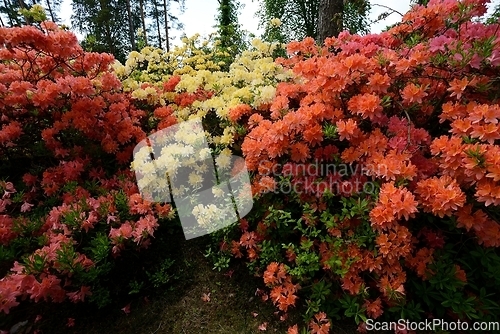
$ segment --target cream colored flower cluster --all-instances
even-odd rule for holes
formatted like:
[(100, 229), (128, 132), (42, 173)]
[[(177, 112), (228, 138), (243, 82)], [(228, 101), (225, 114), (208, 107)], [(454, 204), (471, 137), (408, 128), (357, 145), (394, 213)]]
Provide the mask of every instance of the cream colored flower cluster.
[[(123, 82), (124, 88), (131, 91), (134, 99), (146, 101), (150, 104), (163, 105), (169, 104), (174, 110), (175, 116), (182, 120), (198, 117), (205, 117), (211, 113), (215, 113), (220, 121), (219, 125), (223, 135), (208, 137), (209, 142), (221, 146), (221, 148), (230, 147), (236, 130), (228, 122), (228, 116), (231, 109), (241, 104), (247, 104), (254, 108), (271, 102), (274, 97), (277, 83), (293, 79), (293, 73), (276, 64), (272, 57), (273, 52), (282, 45), (278, 43), (267, 43), (257, 39), (252, 40), (252, 47), (241, 54), (230, 66), (227, 72), (220, 71), (214, 59), (222, 55), (210, 50), (216, 49), (216, 42), (210, 40), (200, 41), (199, 35), (183, 39), (183, 45), (168, 53), (158, 49), (146, 48), (140, 52), (132, 52), (125, 65), (115, 64), (115, 70)], [(214, 95), (210, 99), (203, 101), (195, 101), (191, 106), (183, 108), (175, 105), (174, 100), (177, 93), (187, 92), (192, 94), (200, 88), (209, 91), (213, 91)], [(176, 87), (176, 92), (158, 93), (160, 86), (173, 75), (181, 75), (181, 80)], [(144, 87), (143, 83), (149, 83), (150, 87)]]
[[(166, 129), (157, 132), (149, 136), (147, 141), (143, 141), (140, 147), (136, 148), (134, 154), (134, 160), (131, 167), (135, 172), (138, 186), (142, 195), (146, 200), (156, 202), (175, 202), (182, 223), (195, 229), (184, 232), (191, 235), (206, 234), (223, 226), (236, 221), (234, 207), (231, 197), (231, 193), (224, 182), (229, 180), (231, 176), (232, 159), (229, 148), (222, 150), (215, 160), (217, 168), (215, 169), (211, 152), (207, 143), (202, 123), (198, 120), (182, 122)], [(238, 181), (234, 179), (233, 184), (238, 185)], [(191, 223), (194, 217), (196, 224)], [(207, 200), (212, 203), (205, 204)]]
[[(182, 38), (182, 46), (175, 46), (173, 50), (169, 52), (156, 48), (150, 47), (146, 47), (139, 52), (133, 50), (130, 54), (124, 65), (117, 61), (112, 65), (115, 72), (122, 82), (123, 87), (125, 92), (132, 92), (132, 97), (138, 100), (145, 101), (149, 104), (154, 105), (165, 105), (168, 103), (173, 103), (174, 93), (168, 93), (161, 96), (158, 91), (162, 84), (174, 75), (190, 75), (195, 76), (198, 71), (203, 71), (212, 72), (219, 71), (225, 63), (216, 60), (229, 55), (225, 52), (215, 51), (219, 42), (214, 40), (213, 36), (201, 41), (199, 34), (189, 38)], [(141, 88), (143, 83), (148, 83), (154, 85), (151, 87)]]
[(182, 38), (182, 45), (174, 47), (172, 51), (166, 53), (164, 50), (148, 46), (141, 50), (141, 52), (133, 51), (130, 54), (124, 65), (118, 62), (115, 63), (114, 68), (118, 76), (127, 83), (132, 82), (125, 79), (130, 78), (138, 82), (145, 82), (156, 83), (166, 81), (172, 75), (180, 75), (188, 73), (193, 73), (199, 70), (218, 71), (224, 63), (214, 61), (218, 57), (228, 56), (225, 52), (214, 51), (219, 41), (213, 41), (213, 36), (201, 42), (198, 34), (190, 38)]
[(271, 55), (280, 44), (270, 44), (254, 39), (250, 50), (245, 51), (231, 64), (228, 72), (214, 71), (198, 71), (194, 74), (186, 74), (181, 76), (181, 80), (175, 89), (179, 92), (193, 92), (200, 88), (215, 92), (212, 98), (204, 101), (196, 101), (187, 109), (177, 111), (176, 115), (181, 119), (188, 119), (192, 117), (204, 117), (210, 113), (215, 113), (220, 121), (219, 125), (223, 128), (223, 134), (219, 136), (212, 136), (211, 142), (224, 147), (230, 147), (236, 130), (228, 121), (229, 111), (241, 104), (247, 104), (254, 108), (258, 107), (263, 104), (271, 103), (275, 95), (277, 83), (293, 79), (293, 73), (276, 64)]
[(172, 127), (158, 132), (149, 137), (149, 144), (144, 143), (134, 153), (134, 160), (131, 166), (136, 173), (138, 185), (143, 195), (152, 201), (163, 201), (170, 188), (173, 196), (187, 196), (197, 192), (200, 188), (204, 178), (204, 174), (209, 173), (213, 170), (213, 163), (211, 163), (211, 151), (207, 146), (204, 132), (201, 123), (186, 122), (182, 122)]
[(234, 212), (234, 208), (231, 213), (227, 207), (220, 207), (214, 204), (210, 204), (206, 205), (202, 204), (198, 204), (193, 208), (192, 213), (197, 220), (200, 226), (207, 228), (213, 231), (214, 230), (218, 229), (219, 225), (223, 225), (225, 223), (224, 220), (230, 217)]

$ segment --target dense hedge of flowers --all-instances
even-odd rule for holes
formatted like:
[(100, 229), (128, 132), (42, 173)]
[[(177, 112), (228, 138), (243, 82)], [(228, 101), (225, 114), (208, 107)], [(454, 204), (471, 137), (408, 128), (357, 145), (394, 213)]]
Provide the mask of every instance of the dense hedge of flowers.
[[(139, 194), (130, 166), (134, 146), (155, 128), (149, 120), (147, 110), (142, 110), (123, 88), (112, 67), (114, 60), (110, 55), (84, 52), (73, 33), (62, 30), (53, 23), (44, 21), (39, 27), (31, 26), (0, 29), (0, 130), (0, 295), (0, 311), (6, 313), (23, 300), (62, 302), (67, 299), (76, 302), (90, 299), (102, 306), (110, 300), (104, 279), (113, 268), (114, 259), (125, 249), (138, 249), (147, 247), (156, 229), (173, 217), (174, 212), (168, 204), (161, 205), (144, 201)], [(177, 122), (163, 114), (171, 124)]]
[(2, 28), (0, 43), (5, 46), (0, 53), (1, 98), (0, 145), (2, 163), (0, 172), (1, 262), (2, 273), (0, 302), (5, 313), (27, 297), (35, 301), (84, 301), (87, 295), (101, 306), (109, 301), (107, 289), (100, 284), (110, 272), (114, 259), (125, 249), (138, 249), (147, 247), (160, 223), (169, 221), (176, 215), (168, 204), (151, 203), (141, 198), (131, 166), (133, 148), (146, 136), (190, 117), (202, 117), (210, 123), (209, 139), (219, 157), (217, 161), (219, 166), (231, 155), (230, 145), (235, 132), (228, 119), (229, 107), (250, 101), (247, 85), (261, 93), (261, 99), (272, 100), (277, 79), (288, 79), (292, 75), (267, 56), (277, 47), (256, 41), (254, 50), (246, 52), (240, 59), (241, 64), (232, 64), (229, 73), (220, 71), (221, 63), (213, 60), (225, 56), (207, 48), (207, 41), (197, 46), (198, 36), (184, 40), (184, 46), (165, 54), (158, 49), (146, 48), (139, 53), (133, 51), (124, 66), (117, 62), (109, 55), (84, 52), (71, 32), (62, 30), (51, 22), (42, 22), (39, 27)]
[[(311, 319), (312, 333), (324, 333), (330, 325), (325, 316), (333, 318), (343, 314), (354, 318), (363, 330), (367, 318), (393, 320), (401, 318), (415, 320), (432, 317), (468, 320), (498, 320), (500, 291), (498, 283), (500, 231), (498, 206), (500, 202), (499, 144), (500, 92), (497, 83), (500, 49), (500, 24), (485, 25), (476, 19), (487, 11), (484, 0), (431, 1), (427, 7), (416, 6), (391, 30), (377, 35), (357, 36), (344, 32), (319, 47), (310, 39), (288, 44), (289, 58), (278, 60), (283, 66), (292, 69), (300, 80), (278, 83), (275, 98), (269, 106), (258, 110), (252, 105), (231, 109), (230, 116), (233, 122), (246, 128), (241, 147), (249, 169), (254, 172), (253, 188), (258, 203), (251, 217), (242, 221), (239, 235), (227, 234), (221, 249), (239, 258), (243, 257), (270, 288), (270, 293), (263, 295), (285, 313), (300, 295), (307, 306), (306, 319)], [(289, 333), (298, 333), (298, 328), (291, 328)]]
[[(500, 24), (483, 24), (476, 18), (486, 13), (485, 0), (434, 0), (425, 7), (416, 5), (399, 24), (383, 34), (359, 36), (343, 33), (319, 46), (311, 39), (289, 43), (287, 58), (274, 59), (281, 45), (257, 41), (230, 65), (220, 61), (226, 57), (210, 41), (202, 42), (196, 37), (184, 40), (184, 45), (169, 52), (148, 48), (132, 53), (124, 65), (114, 61), (109, 55), (83, 52), (74, 35), (45, 21), (40, 27), (0, 28), (0, 173), (0, 310), (6, 313), (25, 298), (37, 301), (83, 301), (89, 298), (103, 304), (102, 278), (109, 274), (113, 259), (129, 249), (147, 248), (155, 232), (175, 216), (171, 207), (142, 199), (133, 176), (132, 152), (136, 144), (149, 135), (184, 120), (202, 118), (207, 140), (219, 166), (232, 155), (243, 155), (251, 175), (255, 203), (251, 214), (233, 227), (215, 234), (221, 238), (219, 257), (244, 259), (252, 271), (261, 277), (268, 290), (258, 290), (261, 297), (274, 303), (284, 318), (291, 306), (305, 305), (305, 319), (312, 333), (328, 333), (333, 319), (342, 316), (353, 317), (363, 331), (367, 319), (421, 319), (432, 318), (498, 320), (500, 292), (499, 217), (500, 196), (498, 74), (500, 62)], [(288, 333), (300, 333), (296, 325)]]

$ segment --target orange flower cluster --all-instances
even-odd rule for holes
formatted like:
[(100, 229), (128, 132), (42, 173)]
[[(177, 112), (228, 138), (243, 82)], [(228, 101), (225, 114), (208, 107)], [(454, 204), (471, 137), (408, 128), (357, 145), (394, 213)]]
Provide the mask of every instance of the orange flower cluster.
[(404, 188), (397, 188), (392, 181), (391, 183), (384, 183), (381, 187), (377, 204), (370, 213), (370, 217), (373, 227), (382, 229), (390, 227), (398, 220), (402, 219), (403, 217), (408, 220), (416, 215), (418, 202), (415, 199), (414, 195), (408, 190)]
[(279, 264), (276, 262), (271, 262), (268, 266), (263, 275), (264, 282), (267, 286), (272, 288), (269, 296), (275, 305), (282, 311), (286, 312), (290, 306), (294, 306), (297, 299), (296, 292), (299, 290), (300, 286), (292, 283), (290, 275), (287, 274), (284, 264)]
[(469, 231), (473, 231), (477, 237), (478, 244), (482, 244), (486, 247), (500, 247), (500, 227), (498, 222), (489, 217), (483, 210), (479, 209), (473, 212), (472, 205), (468, 204), (457, 211), (457, 227), (462, 227)]
[(364, 305), (364, 307), (366, 310), (367, 314), (370, 318), (375, 319), (379, 317), (383, 314), (382, 304), (382, 300), (379, 298), (375, 299), (377, 300), (371, 301), (367, 300)]
[(330, 330), (331, 324), (329, 320), (324, 312), (319, 312), (321, 313), (316, 314), (313, 319), (309, 322), (310, 333), (313, 334), (326, 334), (330, 333)]
[(425, 280), (429, 277), (430, 273), (427, 267), (433, 260), (432, 256), (434, 250), (431, 248), (422, 247), (424, 248), (419, 249), (415, 255), (410, 257), (406, 259), (406, 264), (411, 268), (415, 270), (418, 276)]
[(240, 222), (241, 229), (243, 233), (238, 241), (233, 240), (231, 243), (231, 248), (230, 250), (234, 257), (240, 258), (244, 256), (242, 249), (246, 252), (247, 258), (250, 262), (256, 261), (259, 257), (261, 247), (260, 243), (263, 239), (263, 235), (265, 235), (266, 227), (261, 221), (258, 225), (256, 231), (248, 231), (248, 223), (243, 218)]
[(418, 183), (414, 193), (419, 194), (419, 199), (424, 211), (432, 213), (442, 218), (445, 216), (451, 216), (453, 212), (464, 205), (466, 200), (465, 195), (460, 188), (455, 180), (448, 176), (443, 176), (439, 178), (433, 177)]

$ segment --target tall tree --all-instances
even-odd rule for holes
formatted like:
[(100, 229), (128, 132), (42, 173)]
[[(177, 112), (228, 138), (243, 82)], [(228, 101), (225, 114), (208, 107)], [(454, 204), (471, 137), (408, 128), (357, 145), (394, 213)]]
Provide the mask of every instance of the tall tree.
[(145, 45), (148, 45), (147, 32), (145, 17), (145, 7), (144, 0), (140, 0), (139, 3), (139, 7), (141, 15), (141, 20), (143, 37), (144, 39)]
[(343, 29), (344, 1), (345, 0), (320, 0), (319, 7), (318, 30), (317, 37), (319, 41), (324, 41), (328, 37), (333, 36), (337, 36)]
[(167, 52), (171, 51), (170, 50), (169, 31), (168, 22), (169, 22), (168, 17), (168, 11), (167, 0), (163, 0), (164, 16), (165, 37), (166, 49)]
[(220, 44), (218, 46), (219, 51), (221, 51), (227, 55), (216, 59), (219, 61), (223, 61), (227, 65), (222, 69), (228, 69), (229, 65), (236, 55), (242, 52), (246, 48), (245, 39), (245, 35), (238, 21), (238, 10), (243, 7), (238, 0), (219, 0), (218, 14), (216, 20), (217, 23), (215, 27), (217, 28), (218, 35), (216, 39)]
[(160, 25), (161, 17), (160, 11), (158, 7), (159, 5), (156, 0), (154, 0), (152, 1), (153, 7), (152, 16), (156, 24), (157, 34), (158, 47), (161, 49), (162, 47), (162, 41)]
[[(180, 11), (184, 11), (184, 0), (73, 0), (73, 9), (72, 24), (74, 28), (85, 36), (82, 46), (88, 51), (105, 52), (112, 53), (119, 61), (124, 62), (129, 52), (145, 45), (156, 46), (162, 48), (165, 44), (168, 49), (171, 36), (169, 29), (181, 29), (182, 25), (176, 16), (171, 14), (170, 2), (178, 2)], [(142, 31), (138, 31), (137, 27), (142, 27)]]
[(73, 0), (72, 7), (73, 5), (72, 26), (86, 37), (81, 45), (89, 51), (102, 52), (107, 52), (113, 54), (119, 61), (125, 61), (127, 52), (132, 50), (129, 40), (129, 29), (123, 29), (123, 22), (127, 22), (126, 0)]
[(221, 47), (226, 49), (232, 46), (236, 46), (238, 44), (240, 37), (239, 35), (238, 12), (237, 12), (240, 5), (238, 1), (232, 0), (218, 0), (219, 3), (217, 21), (217, 26)]
[(260, 23), (265, 29), (264, 36), (268, 35), (270, 30), (274, 27), (269, 23), (273, 19), (279, 19), (282, 23), (280, 27), (281, 34), (284, 39), (282, 42), (287, 42), (291, 40), (300, 40), (306, 37), (311, 37), (315, 38), (317, 34), (317, 27), (319, 0), (261, 0)]
[(170, 32), (171, 29), (179, 30), (183, 28), (183, 26), (177, 16), (173, 15), (171, 8), (171, 2), (177, 2), (179, 12), (184, 12), (185, 8), (185, 0), (149, 0), (146, 4), (145, 8), (146, 16), (150, 18), (149, 23), (146, 28), (146, 31), (149, 37), (147, 39), (150, 44), (163, 49), (163, 45), (168, 51), (170, 48), (170, 41), (173, 36)]
[(129, 29), (129, 33), (130, 43), (133, 50), (136, 49), (135, 42), (135, 35), (134, 24), (134, 20), (131, 9), (131, 2), (130, 0), (126, 0), (127, 8), (127, 14)]
[[(264, 37), (280, 35), (284, 40), (281, 42), (288, 42), (292, 40), (300, 40), (306, 37), (310, 37), (314, 38), (319, 42), (323, 42), (325, 36), (334, 36), (344, 29), (348, 30), (352, 33), (369, 33), (369, 22), (368, 17), (370, 9), (369, 0), (260, 0), (261, 8), (260, 15), (260, 25), (264, 27)], [(270, 32), (276, 29), (270, 23), (273, 18), (279, 19), (282, 23), (279, 34), (271, 34)]]

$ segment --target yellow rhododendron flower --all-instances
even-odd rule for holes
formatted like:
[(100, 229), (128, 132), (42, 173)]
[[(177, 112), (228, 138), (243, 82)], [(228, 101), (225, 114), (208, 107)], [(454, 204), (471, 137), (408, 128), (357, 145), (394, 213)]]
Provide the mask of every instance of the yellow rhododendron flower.
[(274, 18), (270, 20), (270, 25), (274, 27), (277, 27), (281, 26), (282, 23), (280, 19), (276, 18)]

